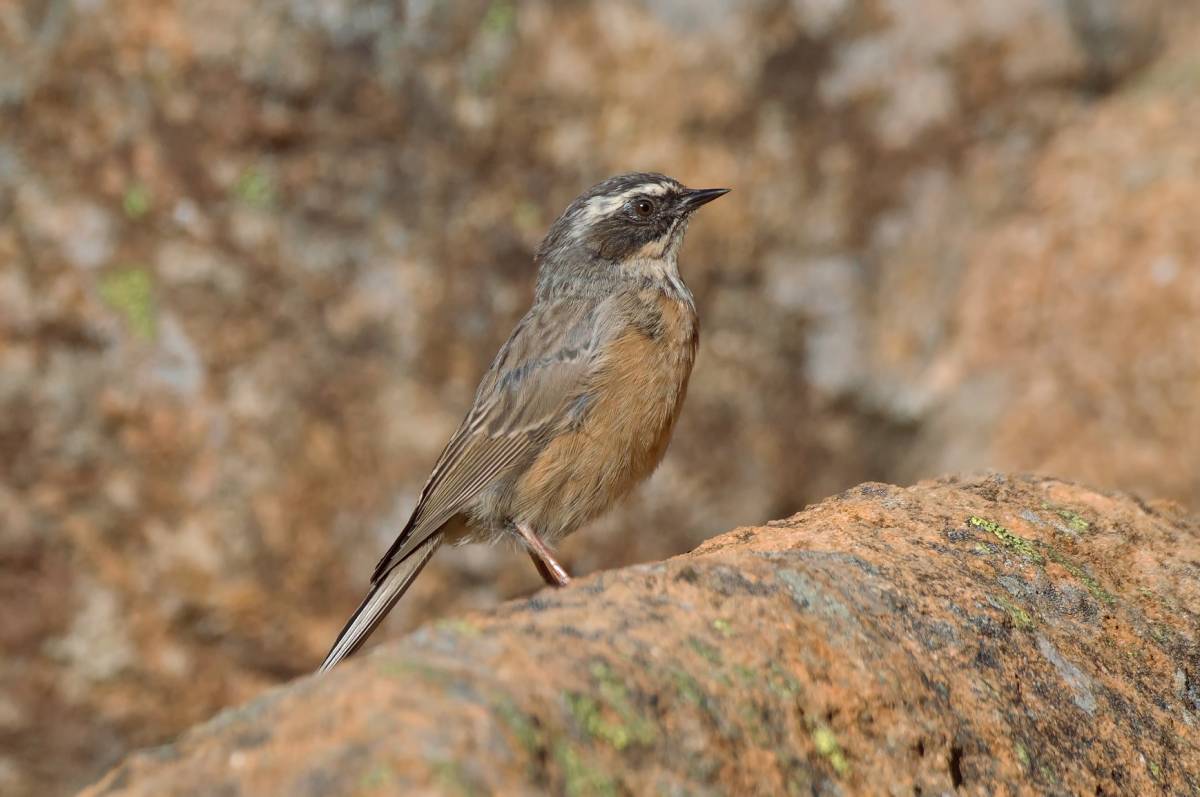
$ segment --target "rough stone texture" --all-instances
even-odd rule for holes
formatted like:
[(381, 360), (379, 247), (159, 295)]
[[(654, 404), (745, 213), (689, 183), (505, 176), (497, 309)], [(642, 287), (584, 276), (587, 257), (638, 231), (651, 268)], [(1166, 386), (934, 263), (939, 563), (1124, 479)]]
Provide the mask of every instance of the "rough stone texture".
[(1174, 508), (1050, 479), (997, 476), (927, 482), (908, 489), (868, 482), (778, 523), (735, 530), (673, 560), (590, 576), (564, 589), (430, 626), (322, 677), (307, 677), (190, 731), (175, 743), (132, 756), (85, 795), (187, 795), (200, 782), (213, 794), (723, 794), (1196, 794), (1200, 789), (1200, 521)]
[(910, 474), (960, 470), (986, 462), (999, 467), (1029, 467), (1196, 502), (1200, 486), (1200, 358), (1185, 354), (1200, 342), (1200, 228), (1183, 208), (1200, 206), (1200, 139), (1176, 137), (1176, 131), (1200, 125), (1200, 57), (1195, 47), (1183, 58), (1166, 62), (1085, 119), (1069, 124), (1049, 141), (1031, 171), (1026, 196), (1009, 218), (968, 238), (954, 254), (966, 263), (955, 297), (943, 310), (950, 333), (931, 367), (939, 376), (920, 445), (910, 455)]
[[(551, 218), (582, 186), (618, 170), (652, 168), (737, 190), (693, 226), (683, 268), (698, 297), (705, 332), (687, 407), (663, 469), (626, 507), (568, 542), (563, 555), (577, 572), (663, 558), (733, 525), (781, 515), (863, 479), (899, 481), (976, 467), (1035, 468), (1193, 503), (1200, 501), (1196, 206), (1200, 79), (1195, 2), (1092, 0), (815, 0), (697, 3), (334, 0), (22, 0), (0, 3), (0, 650), (0, 794), (43, 796), (82, 786), (132, 747), (150, 744), (311, 667), (360, 596), (365, 575), (405, 515), (432, 461), (466, 406), (480, 371), (528, 299), (531, 251)], [(392, 630), (528, 592), (538, 580), (522, 557), (507, 551), (446, 550), (397, 610)]]

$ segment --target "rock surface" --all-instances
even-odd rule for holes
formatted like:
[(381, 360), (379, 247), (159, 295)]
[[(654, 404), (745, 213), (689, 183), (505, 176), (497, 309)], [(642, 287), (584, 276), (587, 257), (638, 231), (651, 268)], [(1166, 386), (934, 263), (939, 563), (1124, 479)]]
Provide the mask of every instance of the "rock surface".
[[(43, 797), (79, 789), (131, 749), (161, 742), (207, 716), (307, 671), (336, 633), (470, 398), (478, 376), (530, 296), (531, 251), (550, 220), (584, 185), (617, 171), (645, 167), (736, 190), (693, 226), (682, 262), (703, 316), (702, 346), (685, 411), (663, 468), (629, 503), (565, 544), (565, 560), (577, 573), (666, 558), (738, 523), (759, 522), (866, 479), (908, 483), (943, 472), (1032, 469), (1200, 505), (1200, 249), (1194, 210), (1200, 206), (1200, 31), (1195, 0), (754, 0), (750, 2), (427, 0), (7, 0), (0, 4), (0, 651), (0, 795)], [(390, 631), (528, 593), (539, 581), (522, 556), (474, 547), (442, 552), (395, 614)]]
[(867, 483), (766, 527), (735, 529), (674, 560), (595, 575), (492, 611), (444, 620), (376, 650), (323, 677), (306, 677), (194, 729), (172, 744), (132, 756), (85, 794), (89, 797), (189, 795), (199, 782), (212, 794), (601, 794), (1195, 794), (1200, 785), (1200, 521), (1174, 508), (1047, 478), (994, 476), (925, 482), (909, 489)]

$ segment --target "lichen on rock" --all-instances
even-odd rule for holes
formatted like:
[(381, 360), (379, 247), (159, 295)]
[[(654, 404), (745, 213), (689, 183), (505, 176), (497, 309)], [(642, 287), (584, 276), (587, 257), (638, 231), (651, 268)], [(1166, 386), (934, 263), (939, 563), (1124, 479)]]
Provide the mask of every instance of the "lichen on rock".
[[(1191, 793), (1200, 787), (1200, 701), (1195, 698), (1195, 652), (1200, 641), (1200, 521), (1123, 495), (1102, 493), (1053, 478), (993, 476), (924, 482), (908, 489), (863, 484), (770, 526), (735, 530), (673, 560), (580, 578), (571, 586), (456, 620), (440, 622), (344, 664), (326, 676), (308, 676), (191, 731), (170, 747), (132, 756), (86, 793), (87, 797), (187, 794), (200, 781), (227, 795), (360, 793), (749, 794), (861, 793)], [(1053, 525), (1063, 506), (1089, 519), (1087, 540), (1064, 535)]]

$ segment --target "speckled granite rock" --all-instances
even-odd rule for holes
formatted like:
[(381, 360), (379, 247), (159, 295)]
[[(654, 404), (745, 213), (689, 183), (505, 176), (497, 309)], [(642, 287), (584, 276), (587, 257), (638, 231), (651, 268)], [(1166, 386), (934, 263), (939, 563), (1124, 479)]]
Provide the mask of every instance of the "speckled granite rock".
[[(736, 524), (760, 522), (867, 479), (901, 482), (978, 468), (1034, 469), (1183, 501), (1200, 502), (1195, 211), (1199, 80), (1195, 0), (756, 0), (752, 2), (425, 0), (11, 0), (0, 4), (0, 651), (0, 795), (43, 797), (80, 788), (121, 757), (305, 671), (324, 653), (469, 400), (478, 376), (530, 296), (531, 251), (554, 214), (588, 182), (634, 167), (736, 189), (690, 233), (682, 268), (698, 299), (705, 331), (687, 405), (663, 468), (632, 500), (564, 545), (563, 557), (579, 573), (668, 557)], [(391, 632), (528, 593), (539, 581), (521, 555), (472, 547), (443, 552), (392, 617)]]
[(571, 587), (426, 627), (322, 677), (306, 677), (188, 732), (176, 743), (132, 756), (85, 794), (90, 797), (187, 795), (204, 783), (206, 793), (226, 795), (429, 794), (1189, 794), (1200, 788), (1200, 521), (1173, 509), (1048, 478), (995, 476), (925, 482), (909, 489), (867, 483), (768, 526), (736, 529), (681, 557), (583, 578)]

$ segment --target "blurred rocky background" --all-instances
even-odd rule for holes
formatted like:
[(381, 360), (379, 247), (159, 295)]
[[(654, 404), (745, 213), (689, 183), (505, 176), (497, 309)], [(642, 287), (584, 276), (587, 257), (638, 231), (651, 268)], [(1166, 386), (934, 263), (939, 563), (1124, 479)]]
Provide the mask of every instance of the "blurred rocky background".
[[(644, 168), (736, 191), (693, 223), (682, 268), (697, 297), (705, 329), (687, 406), (664, 466), (624, 507), (564, 545), (566, 563), (580, 573), (684, 552), (718, 530), (790, 514), (808, 502), (869, 478), (894, 482), (975, 468), (1034, 469), (1200, 507), (1200, 10), (1186, 0), (813, 0), (734, 2), (435, 2), (431, 0), (8, 0), (0, 9), (0, 794), (62, 794), (91, 781), (128, 749), (164, 741), (191, 723), (314, 667), (361, 593), (375, 560), (404, 519), (436, 455), (468, 405), (478, 376), (530, 299), (532, 251), (552, 218), (584, 187), (615, 172)], [(385, 637), (426, 619), (528, 593), (539, 581), (524, 555), (470, 547), (443, 552), (393, 615)]]

